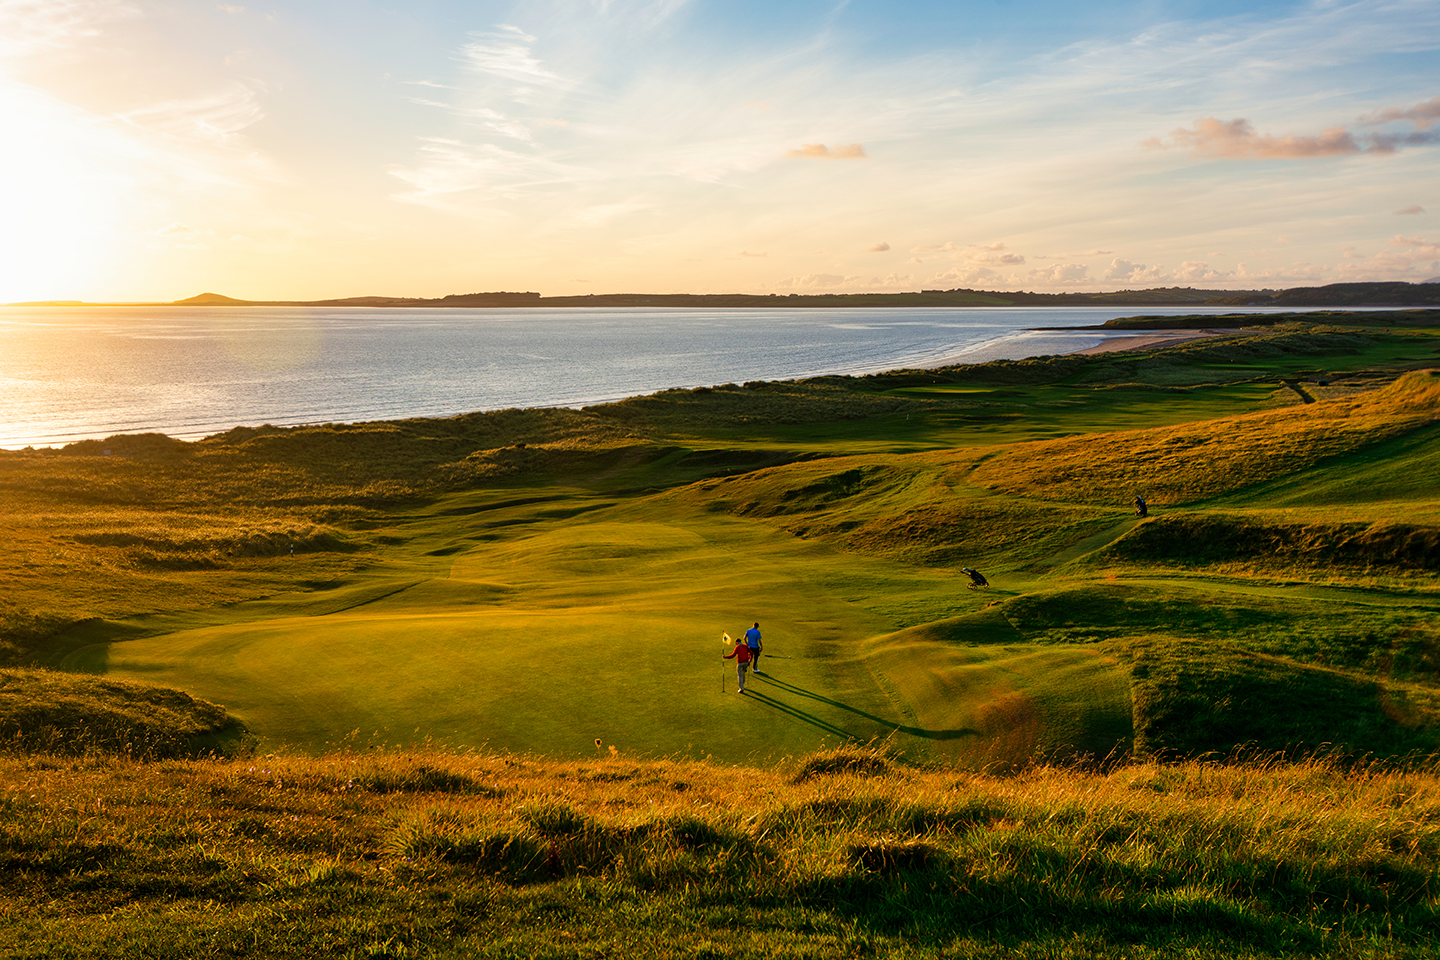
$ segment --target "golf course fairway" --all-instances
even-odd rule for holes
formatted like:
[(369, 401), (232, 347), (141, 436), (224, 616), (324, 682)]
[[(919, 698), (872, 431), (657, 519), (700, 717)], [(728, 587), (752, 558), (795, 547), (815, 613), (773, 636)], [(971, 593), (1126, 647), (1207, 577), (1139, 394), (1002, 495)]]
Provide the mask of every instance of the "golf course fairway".
[[(280, 599), (230, 609), (231, 621), (76, 651), (64, 666), (182, 688), (227, 707), (272, 746), (316, 752), (348, 740), (405, 744), (421, 741), (563, 757), (594, 756), (597, 741), (630, 757), (711, 757), (730, 762), (765, 762), (848, 741), (882, 740), (908, 756), (991, 761), (1029, 756), (1047, 737), (1025, 736), (984, 719), (1014, 708), (1018, 690), (1051, 686), (1076, 665), (1057, 665), (1053, 651), (995, 650), (990, 681), (971, 683), (953, 700), (911, 690), (918, 657), (896, 664), (871, 654), (864, 642), (897, 626), (867, 608), (871, 593), (889, 595), (898, 579), (935, 602), (974, 602), (959, 579), (846, 555), (754, 523), (666, 506), (660, 523), (651, 504), (595, 504), (575, 517), (499, 525), (490, 510), (476, 530), (494, 540), (464, 540), (466, 523), (434, 530), (462, 541), (436, 548), (424, 528), (465, 509), (464, 496), (444, 500), (415, 520), (414, 557), (378, 565), (341, 609), (306, 615), (316, 595), (299, 595), (289, 615)], [(737, 636), (758, 619), (766, 642), (761, 674), (751, 676), (746, 697), (737, 696), (735, 668), (721, 635)], [(1086, 680), (1129, 716), (1124, 680), (1111, 663), (1109, 683)], [(971, 674), (987, 648), (975, 648), (961, 673)]]
[[(13, 509), (6, 641), (42, 666), (175, 688), (228, 709), (266, 749), (319, 755), (342, 745), (440, 746), (559, 758), (685, 758), (762, 765), (847, 743), (875, 743), (897, 757), (978, 770), (1073, 758), (1222, 755), (1237, 748), (1405, 755), (1440, 745), (1434, 464), (1440, 463), (1440, 381), (1426, 364), (1438, 336), (1431, 315), (1373, 315), (1346, 329), (1300, 321), (1159, 351), (672, 391), (582, 410), (523, 410), (368, 424), (241, 429), (190, 445), (151, 436), (3, 458)], [(766, 645), (743, 698), (723, 640), (759, 621)], [(972, 591), (963, 567), (983, 568), (989, 587)], [(1139, 517), (1129, 501), (1143, 492), (1151, 515)]]

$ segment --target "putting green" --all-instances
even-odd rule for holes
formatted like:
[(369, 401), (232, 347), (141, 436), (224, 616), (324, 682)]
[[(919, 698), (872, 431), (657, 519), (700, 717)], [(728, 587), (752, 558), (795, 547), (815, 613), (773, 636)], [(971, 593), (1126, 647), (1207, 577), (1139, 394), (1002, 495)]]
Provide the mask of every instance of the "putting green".
[[(757, 525), (697, 516), (693, 528), (635, 518), (538, 523), (503, 541), (476, 544), (448, 556), (448, 576), (370, 585), (357, 605), (319, 616), (282, 616), (276, 599), (257, 605), (266, 618), (247, 623), (245, 607), (234, 608), (231, 622), (81, 650), (66, 665), (177, 686), (226, 705), (272, 744), (314, 751), (353, 735), (403, 744), (429, 737), (442, 742), (562, 756), (592, 755), (596, 738), (628, 755), (708, 755), (739, 762), (809, 751), (822, 742), (885, 735), (895, 711), (849, 646), (889, 624), (861, 608), (816, 589), (802, 576), (811, 546)], [(722, 632), (738, 635), (753, 619), (763, 622), (767, 639), (766, 674), (785, 680), (784, 689), (762, 677), (752, 680), (754, 696), (738, 697), (732, 661), (723, 661)], [(819, 703), (797, 691), (819, 690), (833, 702)]]

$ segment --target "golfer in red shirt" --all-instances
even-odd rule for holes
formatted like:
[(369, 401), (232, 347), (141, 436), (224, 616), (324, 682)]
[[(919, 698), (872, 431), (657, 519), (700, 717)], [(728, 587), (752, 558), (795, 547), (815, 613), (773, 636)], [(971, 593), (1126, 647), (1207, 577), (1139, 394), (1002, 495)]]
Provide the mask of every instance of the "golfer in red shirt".
[(751, 651), (743, 638), (736, 642), (734, 649), (728, 654), (724, 655), (724, 659), (737, 658), (737, 674), (739, 689), (738, 693), (744, 693), (748, 667), (751, 661)]

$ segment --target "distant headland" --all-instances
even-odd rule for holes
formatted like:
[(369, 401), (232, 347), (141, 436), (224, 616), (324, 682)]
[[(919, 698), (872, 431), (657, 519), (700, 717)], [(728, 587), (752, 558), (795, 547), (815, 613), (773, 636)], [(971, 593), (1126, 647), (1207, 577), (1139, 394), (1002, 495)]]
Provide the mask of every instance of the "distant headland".
[(963, 288), (897, 293), (774, 294), (600, 294), (547, 297), (535, 292), (483, 292), (428, 298), (369, 296), (304, 301), (286, 300), (243, 300), (209, 292), (173, 302), (137, 303), (93, 303), (75, 300), (29, 301), (8, 306), (148, 306), (239, 307), (270, 306), (403, 308), (654, 307), (689, 308), (953, 307), (1054, 306), (1260, 306), (1295, 307), (1440, 306), (1440, 281), (1439, 277), (1420, 283), (1394, 282), (1344, 283), (1286, 289), (1218, 290), (1172, 287), (1092, 293), (1050, 293), (982, 291)]

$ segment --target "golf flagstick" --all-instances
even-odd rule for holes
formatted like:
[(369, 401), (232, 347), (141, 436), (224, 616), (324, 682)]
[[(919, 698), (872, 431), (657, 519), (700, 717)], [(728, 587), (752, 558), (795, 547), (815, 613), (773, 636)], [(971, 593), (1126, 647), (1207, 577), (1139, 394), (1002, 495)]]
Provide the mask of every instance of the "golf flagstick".
[[(722, 658), (722, 693), (726, 692), (725, 687), (725, 674), (728, 665), (725, 665)], [(731, 641), (727, 633), (722, 633), (722, 644), (729, 646)]]

